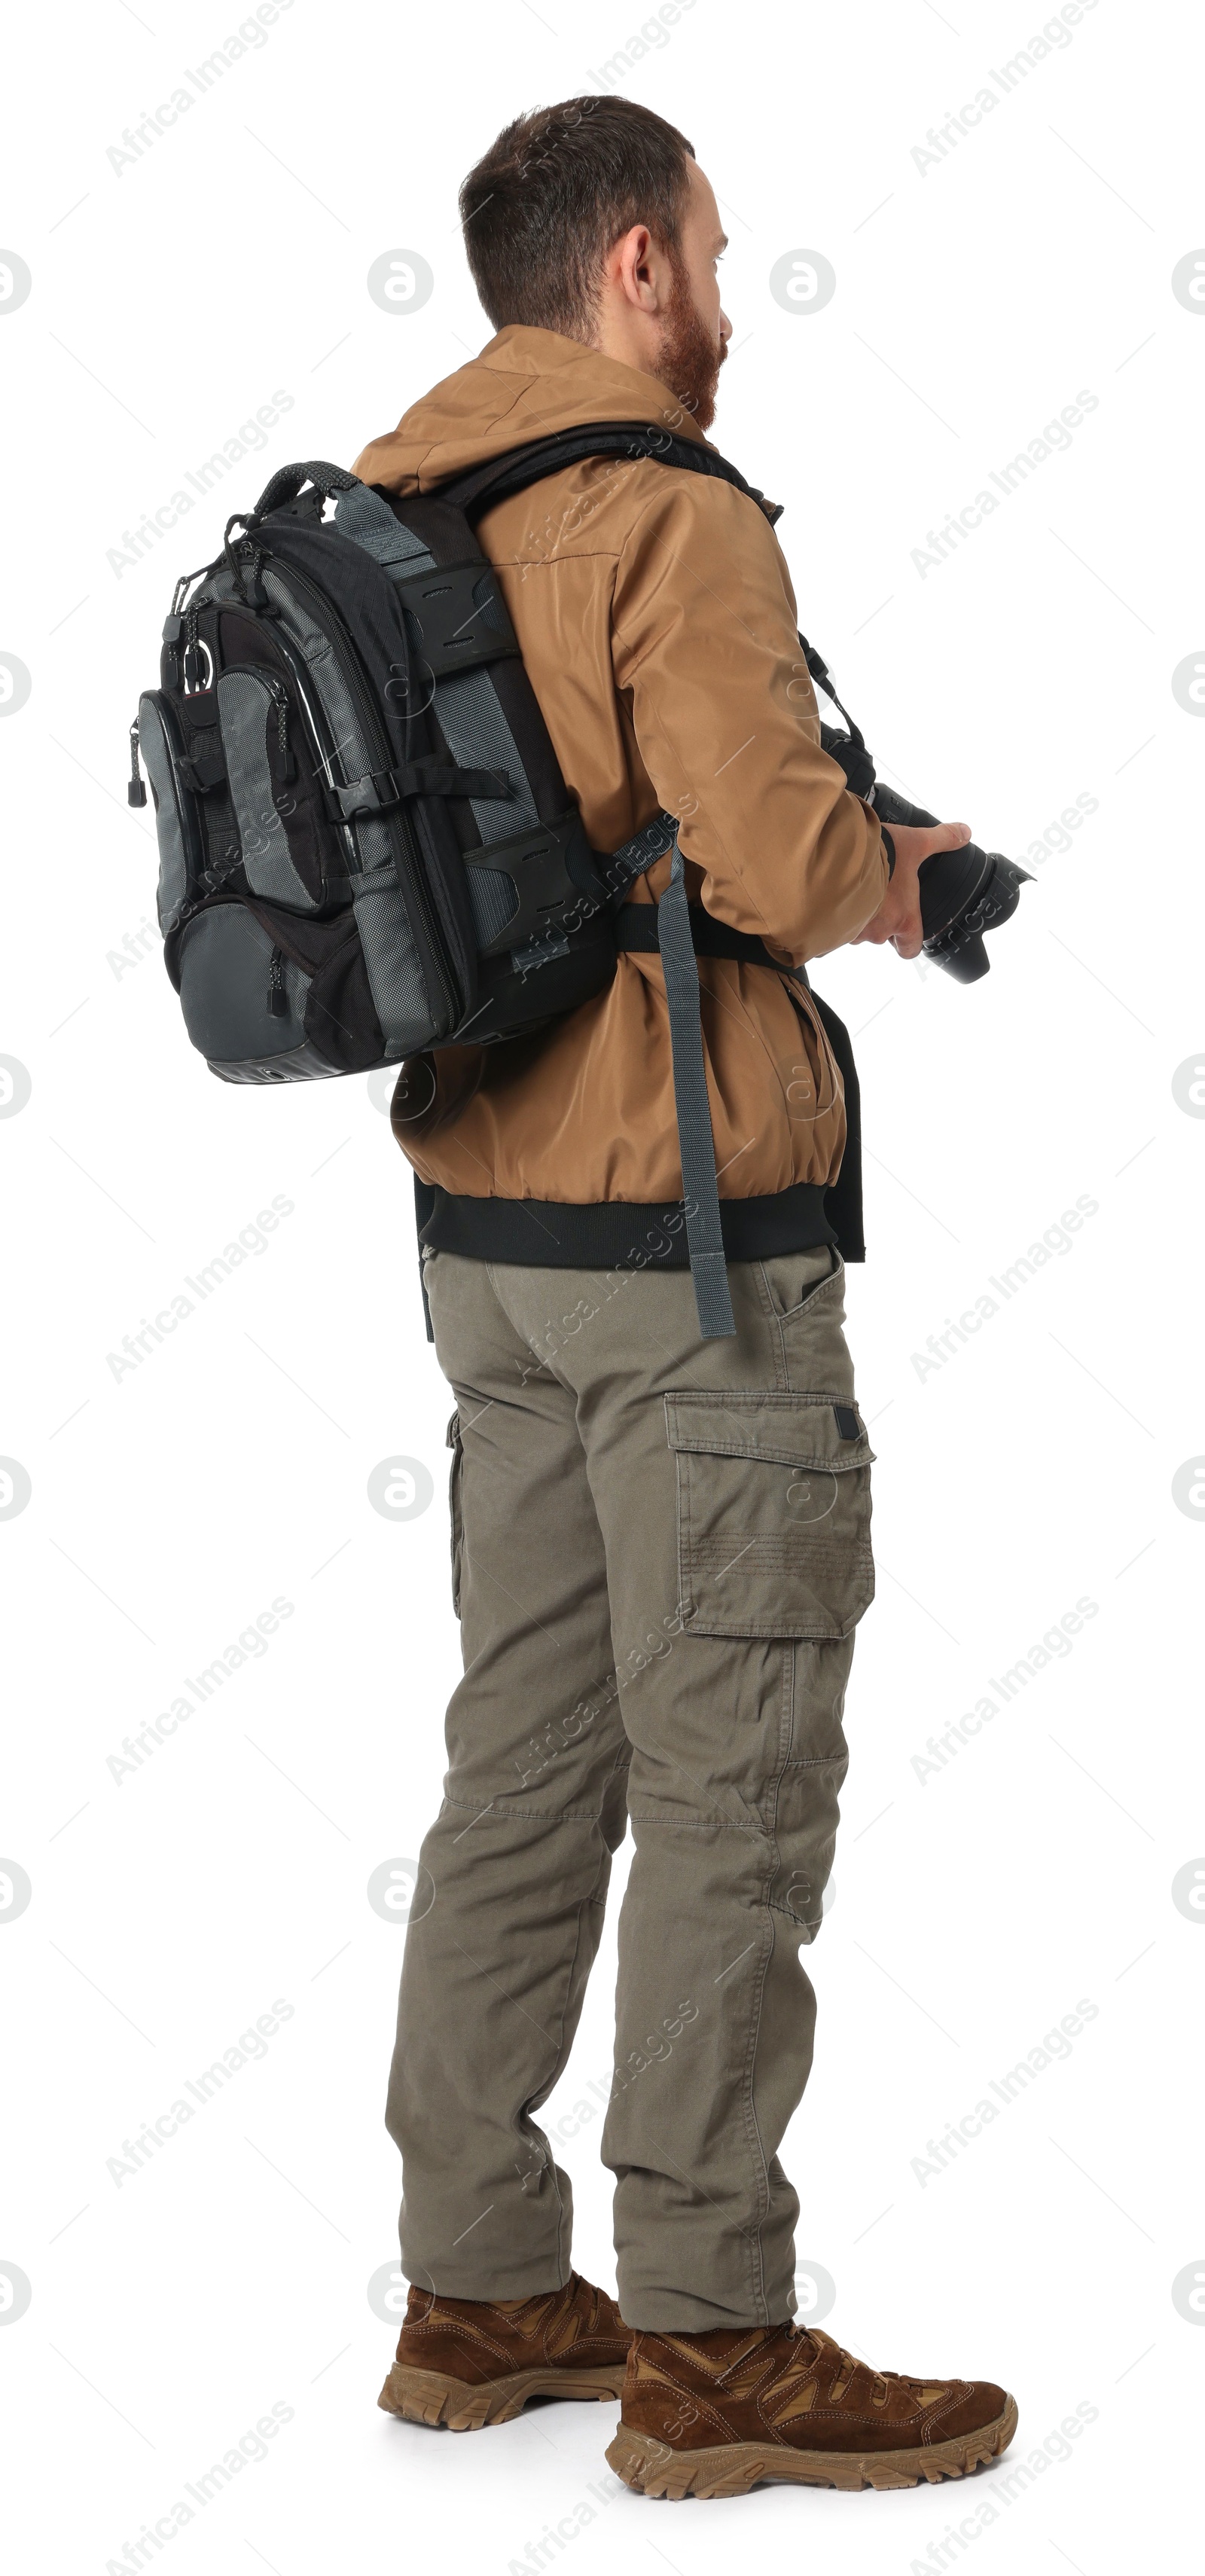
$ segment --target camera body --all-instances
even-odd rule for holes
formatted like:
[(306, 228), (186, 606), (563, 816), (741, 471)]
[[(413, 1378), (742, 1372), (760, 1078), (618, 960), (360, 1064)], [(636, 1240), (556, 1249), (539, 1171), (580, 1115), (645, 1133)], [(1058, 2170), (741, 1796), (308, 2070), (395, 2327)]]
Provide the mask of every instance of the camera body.
[[(1021, 885), (1034, 879), (1018, 863), (969, 843), (957, 850), (935, 854), (922, 863), (918, 873), (924, 954), (961, 984), (972, 984), (988, 973), (990, 966), (983, 935), (1008, 919), (1018, 906)], [(851, 792), (868, 802), (889, 831), (893, 823), (907, 827), (936, 828), (940, 819), (905, 799), (876, 779), (874, 760), (857, 725), (839, 699), (830, 673), (819, 652), (801, 634), (799, 639), (811, 677), (846, 720), (847, 731), (820, 723), (822, 747), (843, 769)]]
[[(1019, 902), (1021, 884), (1034, 881), (1028, 871), (998, 853), (986, 853), (972, 842), (957, 850), (937, 853), (922, 862), (918, 874), (924, 954), (962, 985), (980, 980), (991, 969), (983, 935), (1010, 917)], [(877, 782), (868, 800), (889, 830), (893, 823), (921, 828), (934, 826), (938, 819)]]

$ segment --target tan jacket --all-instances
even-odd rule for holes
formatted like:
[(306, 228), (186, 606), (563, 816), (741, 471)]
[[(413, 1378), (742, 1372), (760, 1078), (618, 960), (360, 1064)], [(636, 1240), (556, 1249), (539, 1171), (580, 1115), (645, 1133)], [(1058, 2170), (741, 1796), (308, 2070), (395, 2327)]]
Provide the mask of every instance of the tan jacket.
[[(680, 818), (689, 893), (715, 916), (801, 964), (850, 941), (880, 906), (888, 875), (878, 824), (821, 748), (814, 692), (798, 645), (796, 606), (785, 561), (765, 514), (733, 486), (652, 462), (590, 459), (492, 508), (479, 525), (570, 792), (594, 849), (611, 851), (663, 807)], [(623, 954), (610, 988), (532, 1038), (436, 1054), (437, 1095), (425, 1118), (394, 1121), (399, 1140), (422, 1179), (457, 1197), (648, 1204), (682, 1197), (662, 964), (656, 955)], [(705, 1052), (721, 1199), (756, 1198), (836, 1178), (847, 1133), (840, 1081), (825, 1034), (805, 998), (764, 967), (709, 957), (699, 960)], [(650, 420), (697, 439), (701, 435), (658, 382), (553, 332), (509, 326), (357, 458), (355, 472), (400, 494), (414, 493), (532, 438), (596, 420)], [(631, 900), (656, 900), (668, 879), (668, 858), (637, 883)]]

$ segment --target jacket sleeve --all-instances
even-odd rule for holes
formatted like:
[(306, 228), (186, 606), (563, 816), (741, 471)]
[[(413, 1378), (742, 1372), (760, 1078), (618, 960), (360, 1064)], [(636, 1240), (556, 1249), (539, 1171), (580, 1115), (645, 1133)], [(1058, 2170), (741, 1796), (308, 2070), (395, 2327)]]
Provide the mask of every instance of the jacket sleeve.
[(726, 483), (649, 464), (636, 470), (657, 479), (618, 560), (613, 600), (612, 649), (616, 685), (628, 698), (639, 751), (662, 805), (682, 819), (682, 854), (703, 872), (701, 899), (712, 915), (779, 948), (797, 965), (852, 940), (879, 908), (889, 879), (886, 855), (874, 812), (849, 792), (842, 770), (822, 749), (815, 696), (798, 641), (795, 604), (785, 563), (770, 526), (755, 503)]

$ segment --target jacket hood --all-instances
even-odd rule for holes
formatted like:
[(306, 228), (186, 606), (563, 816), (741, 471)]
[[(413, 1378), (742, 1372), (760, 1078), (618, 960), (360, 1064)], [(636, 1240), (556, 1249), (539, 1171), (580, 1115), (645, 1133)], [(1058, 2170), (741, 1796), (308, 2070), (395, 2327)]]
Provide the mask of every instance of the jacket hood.
[(357, 458), (353, 470), (363, 480), (403, 494), (418, 493), (528, 441), (584, 424), (608, 420), (653, 422), (706, 446), (702, 434), (672, 394), (655, 379), (554, 332), (510, 325), (495, 336), (480, 354), (421, 398), (392, 431), (372, 441)]

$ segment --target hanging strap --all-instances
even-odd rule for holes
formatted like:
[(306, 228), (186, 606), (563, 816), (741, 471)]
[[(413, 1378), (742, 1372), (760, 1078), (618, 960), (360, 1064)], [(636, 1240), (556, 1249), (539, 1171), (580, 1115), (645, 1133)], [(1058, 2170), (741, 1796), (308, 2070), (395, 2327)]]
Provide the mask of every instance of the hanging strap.
[[(615, 905), (637, 877), (672, 850), (671, 882), (656, 906), (621, 906), (617, 916), (617, 946), (661, 955), (666, 989), (673, 1075), (689, 1256), (701, 1337), (717, 1338), (735, 1335), (722, 1233), (714, 1144), (704, 1062), (696, 938), (702, 953), (732, 954), (728, 940), (740, 942), (739, 955), (761, 949), (761, 943), (731, 931), (688, 903), (677, 819), (663, 809), (631, 839), (606, 856), (596, 856), (596, 867)], [(708, 933), (717, 932), (725, 944), (711, 951)], [(773, 963), (764, 951), (757, 962)]]
[(684, 860), (675, 833), (670, 882), (656, 909), (669, 1018), (674, 1089), (684, 1193), (687, 1239), (700, 1333), (704, 1339), (733, 1336), (736, 1329), (731, 1302), (722, 1233), (714, 1145), (703, 1052), (699, 981), (685, 886)]
[(314, 495), (327, 499), (356, 489), (358, 478), (345, 469), (320, 460), (289, 464), (278, 469), (261, 494), (247, 524), (254, 524), (274, 511), (296, 499), (307, 484), (312, 485)]
[[(849, 730), (846, 734), (821, 722), (822, 749), (844, 770), (849, 789), (865, 801), (873, 803), (876, 780), (874, 761), (858, 725), (838, 697), (832, 676), (822, 656), (806, 637), (799, 633), (799, 640), (810, 676), (843, 717)], [(894, 866), (894, 846), (885, 834), (890, 866)]]

